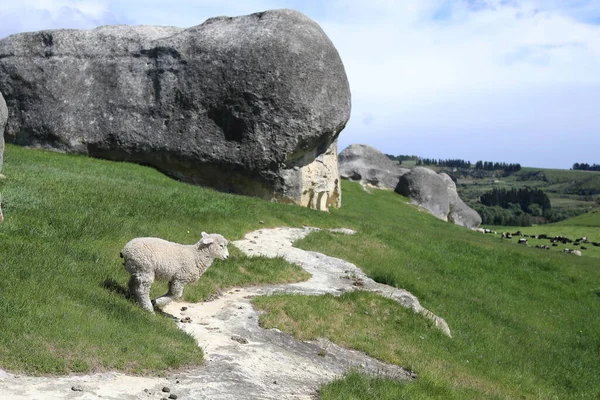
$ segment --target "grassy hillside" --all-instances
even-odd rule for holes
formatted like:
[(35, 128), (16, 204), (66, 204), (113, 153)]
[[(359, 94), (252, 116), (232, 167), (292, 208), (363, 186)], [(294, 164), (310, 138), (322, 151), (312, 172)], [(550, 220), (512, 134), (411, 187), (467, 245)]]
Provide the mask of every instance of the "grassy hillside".
[[(331, 216), (301, 208), (269, 203), (255, 199), (224, 194), (176, 182), (152, 169), (130, 164), (110, 162), (37, 150), (29, 150), (8, 145), (5, 152), (4, 179), (0, 183), (5, 220), (0, 226), (0, 327), (0, 368), (37, 374), (98, 371), (114, 368), (131, 372), (157, 372), (202, 361), (202, 353), (192, 338), (176, 328), (171, 320), (151, 316), (126, 297), (128, 274), (123, 268), (119, 253), (124, 244), (133, 237), (156, 236), (182, 243), (194, 243), (199, 240), (201, 231), (218, 232), (231, 239), (239, 238), (247, 231), (266, 226), (316, 224), (327, 226)], [(305, 272), (281, 260), (248, 259), (231, 247), (231, 262), (216, 261), (200, 282), (185, 288), (185, 299), (196, 301), (209, 297), (222, 287), (258, 283), (302, 280), (308, 278)], [(154, 284), (152, 297), (166, 293), (166, 286)]]
[[(593, 210), (591, 212), (559, 222), (552, 225), (559, 226), (572, 226), (591, 227), (595, 227), (600, 228), (600, 210)], [(600, 236), (596, 240), (600, 242)]]
[[(593, 397), (600, 394), (600, 384), (596, 378), (600, 370), (597, 351), (600, 347), (600, 268), (593, 258), (570, 256), (516, 245), (442, 222), (403, 204), (405, 199), (390, 192), (376, 192), (371, 196), (364, 194), (357, 185), (345, 185), (344, 209), (334, 214), (343, 214), (347, 225), (359, 227), (360, 235), (342, 238), (321, 231), (299, 242), (300, 247), (324, 252), (353, 262), (379, 281), (405, 288), (416, 294), (424, 305), (445, 318), (453, 332), (453, 339), (447, 339), (425, 321), (409, 319), (410, 312), (397, 307), (391, 302), (366, 293), (354, 293), (335, 298), (329, 296), (308, 298), (288, 295), (256, 300), (256, 306), (267, 311), (262, 320), (266, 327), (277, 327), (305, 339), (321, 336), (415, 370), (421, 375), (417, 383), (390, 390), (389, 398), (558, 398)], [(347, 387), (360, 387), (367, 393), (379, 384), (349, 376), (343, 389), (327, 388), (328, 398), (344, 398), (348, 396)]]
[[(188, 244), (198, 240), (200, 231), (218, 232), (233, 240), (258, 227), (304, 225), (354, 228), (360, 233), (350, 237), (322, 232), (312, 234), (297, 245), (354, 262), (376, 280), (412, 291), (426, 308), (447, 319), (454, 338), (444, 336), (425, 319), (375, 294), (356, 292), (339, 297), (282, 295), (255, 299), (255, 306), (266, 311), (260, 322), (266, 327), (276, 326), (303, 338), (324, 337), (414, 370), (420, 377), (411, 385), (353, 374), (322, 388), (323, 399), (478, 398), (594, 398), (600, 396), (600, 318), (600, 268), (593, 257), (575, 257), (518, 246), (441, 221), (406, 204), (407, 199), (388, 191), (364, 192), (358, 184), (343, 182), (343, 207), (328, 214), (292, 206), (225, 194), (176, 182), (146, 167), (6, 146), (4, 173), (8, 178), (0, 182), (6, 220), (0, 227), (0, 270), (4, 277), (0, 282), (0, 368), (33, 373), (58, 373), (113, 369), (141, 372), (154, 372), (200, 362), (203, 356), (191, 338), (178, 330), (170, 319), (148, 315), (124, 295), (127, 275), (117, 254), (125, 242), (136, 236), (158, 236)], [(216, 262), (198, 284), (186, 288), (187, 299), (201, 300), (223, 287), (235, 284), (303, 279), (303, 273), (281, 260), (248, 259), (235, 250), (227, 262)], [(153, 292), (155, 296), (165, 289), (164, 285)]]

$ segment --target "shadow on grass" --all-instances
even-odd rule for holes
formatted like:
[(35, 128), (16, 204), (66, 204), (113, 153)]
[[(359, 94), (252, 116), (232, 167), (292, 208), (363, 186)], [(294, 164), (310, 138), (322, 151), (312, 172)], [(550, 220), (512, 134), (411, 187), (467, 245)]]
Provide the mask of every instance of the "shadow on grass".
[(107, 278), (100, 284), (104, 289), (122, 296), (127, 299), (130, 300), (134, 298), (127, 287), (121, 284), (112, 278)]

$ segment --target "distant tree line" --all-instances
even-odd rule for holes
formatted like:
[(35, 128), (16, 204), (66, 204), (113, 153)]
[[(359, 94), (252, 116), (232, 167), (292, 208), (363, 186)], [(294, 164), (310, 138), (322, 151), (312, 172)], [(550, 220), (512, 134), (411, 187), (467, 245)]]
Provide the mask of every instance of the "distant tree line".
[(544, 212), (551, 209), (551, 204), (547, 195), (540, 189), (523, 188), (517, 189), (500, 189), (496, 188), (480, 196), (480, 202), (487, 206), (499, 206), (506, 209), (511, 207), (511, 204), (518, 204), (522, 210), (529, 213), (533, 213), (531, 206), (536, 205)]
[(600, 165), (596, 164), (590, 165), (586, 163), (574, 163), (572, 169), (573, 170), (595, 171), (600, 171)]
[(496, 170), (504, 170), (505, 173), (512, 173), (517, 172), (521, 170), (521, 165), (518, 163), (493, 162), (485, 161), (477, 161), (475, 165), (475, 169), (491, 171)]
[[(441, 167), (462, 168), (471, 168), (472, 162), (461, 159), (441, 159), (417, 158), (417, 165), (437, 166)], [(487, 171), (502, 170), (506, 173), (511, 173), (520, 171), (521, 167), (522, 166), (518, 163), (494, 162), (488, 161), (477, 161), (473, 167), (477, 170), (483, 170)]]
[(470, 161), (459, 159), (448, 159), (444, 160), (440, 159), (418, 158), (416, 165), (424, 165), (431, 166), (431, 165), (443, 167), (458, 168), (470, 168), (471, 164)]
[(530, 226), (534, 223), (541, 223), (538, 218), (533, 217), (522, 210), (519, 205), (513, 205), (507, 209), (497, 206), (492, 207), (486, 206), (480, 203), (472, 204), (472, 208), (481, 216), (483, 224), (490, 225), (519, 226)]
[(484, 224), (520, 226), (530, 226), (534, 223), (540, 224), (554, 221), (564, 216), (557, 213), (552, 213), (550, 200), (547, 195), (540, 189), (523, 188), (519, 189), (494, 189), (483, 194), (480, 198), (479, 203), (475, 204), (473, 208), (479, 213)]
[(390, 154), (385, 154), (388, 158), (394, 161), (398, 161), (399, 164), (402, 164), (402, 161), (416, 161), (421, 157), (414, 155), (399, 155), (395, 156)]

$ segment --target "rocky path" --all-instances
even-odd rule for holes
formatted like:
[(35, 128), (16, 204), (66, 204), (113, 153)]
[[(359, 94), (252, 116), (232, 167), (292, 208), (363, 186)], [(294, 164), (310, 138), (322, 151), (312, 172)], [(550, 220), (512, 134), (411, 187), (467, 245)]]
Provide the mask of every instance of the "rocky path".
[[(248, 255), (279, 256), (306, 269), (313, 276), (308, 281), (299, 283), (232, 289), (214, 301), (194, 304), (180, 302), (169, 304), (164, 311), (176, 317), (180, 328), (194, 336), (205, 352), (205, 362), (203, 366), (162, 378), (128, 376), (120, 373), (112, 373), (54, 378), (38, 378), (8, 374), (0, 370), (0, 393), (12, 399), (159, 399), (175, 396), (180, 399), (200, 398), (217, 399), (317, 399), (319, 386), (341, 375), (352, 368), (369, 373), (410, 380), (415, 378), (414, 374), (399, 367), (383, 363), (356, 351), (345, 349), (325, 340), (303, 342), (275, 329), (266, 331), (258, 326), (258, 314), (251, 306), (251, 297), (276, 293), (295, 293), (311, 295), (328, 293), (339, 294), (357, 288), (374, 291), (391, 298), (434, 321), (446, 334), (451, 335), (445, 321), (422, 307), (414, 296), (408, 292), (374, 282), (353, 264), (317, 253), (294, 248), (291, 243), (304, 237), (318, 228), (274, 228), (251, 232), (233, 244)], [(353, 234), (348, 230), (333, 230), (340, 233)]]

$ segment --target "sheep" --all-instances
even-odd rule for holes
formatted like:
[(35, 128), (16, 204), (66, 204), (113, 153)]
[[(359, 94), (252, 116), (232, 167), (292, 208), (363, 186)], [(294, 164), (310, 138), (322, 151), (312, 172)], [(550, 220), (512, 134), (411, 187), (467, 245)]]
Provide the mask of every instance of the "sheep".
[(563, 253), (572, 254), (577, 256), (581, 256), (582, 255), (581, 251), (577, 250), (576, 250), (565, 248), (564, 250), (563, 248)]
[[(149, 237), (135, 238), (128, 242), (123, 248), (120, 255), (124, 260), (123, 266), (131, 275), (128, 286), (131, 293), (135, 295), (141, 306), (154, 314), (153, 305), (161, 308), (175, 299), (182, 297), (185, 284), (198, 281), (200, 277), (211, 265), (215, 258), (226, 260), (229, 256), (227, 247), (228, 241), (219, 234), (209, 234), (202, 232), (200, 241), (192, 245), (185, 245), (164, 240), (159, 238)], [(155, 278), (159, 280), (170, 282), (168, 292), (153, 301), (150, 300), (150, 288)]]

